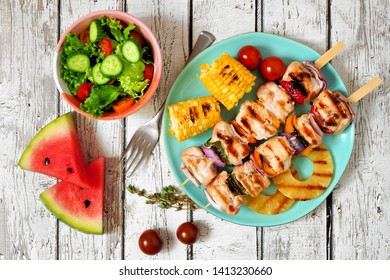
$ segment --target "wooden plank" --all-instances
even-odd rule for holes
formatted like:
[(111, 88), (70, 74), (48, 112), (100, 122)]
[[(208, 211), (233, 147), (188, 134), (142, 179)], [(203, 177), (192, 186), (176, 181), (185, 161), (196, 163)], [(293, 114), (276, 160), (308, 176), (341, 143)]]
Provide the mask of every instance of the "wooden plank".
[[(188, 23), (189, 1), (173, 0), (175, 1), (160, 1), (158, 5), (154, 3), (133, 1), (127, 3), (127, 11), (141, 19), (152, 30), (160, 44), (163, 53), (164, 67), (159, 90), (150, 102), (141, 110), (137, 114), (126, 119), (126, 143), (138, 127), (153, 117), (166, 97), (173, 82), (180, 72), (188, 53)], [(177, 227), (186, 220), (187, 215), (186, 211), (163, 210), (154, 205), (146, 205), (145, 200), (126, 191), (124, 205), (125, 212), (124, 253), (125, 259), (150, 259), (151, 257), (145, 255), (138, 249), (138, 238), (143, 231), (150, 228), (158, 230), (164, 241), (164, 249), (156, 256), (151, 259), (187, 259), (187, 247), (178, 242), (175, 235)], [(140, 171), (130, 177), (126, 177), (126, 187), (130, 184), (144, 189), (149, 193), (160, 191), (162, 187), (170, 184), (177, 185), (169, 169), (165, 149), (162, 143), (163, 139), (160, 139), (160, 144), (155, 148), (151, 157), (140, 167)]]
[(390, 21), (388, 1), (383, 0), (357, 1), (347, 3), (337, 0), (332, 1), (331, 12), (332, 25), (331, 34), (332, 43), (342, 38), (347, 47), (344, 54), (333, 61), (333, 65), (339, 72), (345, 83), (347, 90), (351, 93), (367, 82), (374, 76), (379, 75), (385, 83), (379, 88), (359, 102), (355, 108), (356, 112), (355, 127), (355, 141), (352, 156), (346, 170), (334, 192), (333, 199), (333, 233), (332, 238), (334, 259), (390, 259), (390, 225), (389, 216), (390, 208), (388, 187), (390, 180), (389, 148), (390, 133), (388, 128), (390, 119), (388, 113), (390, 102), (388, 97), (389, 87), (390, 51), (388, 44), (390, 37), (388, 22)]
[[(2, 46), (0, 50), (0, 90), (1, 94), (0, 109), (2, 113), (0, 117), (0, 143), (1, 149), (0, 160), (1, 164), (0, 173), (1, 180), (0, 187), (0, 259), (54, 259), (56, 255), (56, 224), (54, 218), (46, 212), (45, 208), (39, 199), (39, 193), (56, 181), (52, 178), (22, 170), (17, 166), (17, 162), (28, 143), (40, 128), (56, 117), (57, 113), (57, 97), (54, 91), (55, 86), (52, 77), (52, 51), (56, 45), (57, 19), (57, 1), (38, 1), (21, 2), (3, 0), (0, 9), (0, 15), (3, 19), (1, 32)], [(37, 40), (38, 36), (45, 39)]]
[[(271, 33), (289, 38), (305, 44), (321, 53), (325, 52), (327, 48), (327, 10), (326, 1), (276, 1), (263, 1), (262, 11), (258, 13), (263, 15), (258, 25), (262, 27), (264, 32)], [(260, 237), (259, 243), (263, 244), (262, 253), (264, 259), (325, 259), (327, 247), (326, 222), (326, 204), (324, 201), (319, 207), (304, 217), (292, 223), (281, 226), (270, 228), (264, 228)]]
[[(97, 121), (77, 114), (76, 119), (79, 138), (83, 147), (84, 157), (88, 163), (100, 156), (106, 156), (106, 173), (104, 217), (104, 221), (105, 231), (104, 235), (90, 235), (76, 231), (59, 222), (59, 236), (58, 245), (59, 259), (122, 259), (122, 201), (122, 177), (117, 167), (117, 162), (122, 152), (123, 142), (123, 121)], [(84, 2), (86, 1), (62, 1), (60, 6), (61, 18), (60, 26), (61, 34), (74, 21), (80, 17), (93, 11), (106, 9), (119, 10), (123, 9), (123, 1), (113, 1)], [(70, 111), (70, 107), (61, 99), (61, 114)]]
[[(241, 226), (224, 221), (209, 214), (205, 214), (204, 210), (194, 211), (193, 219), (201, 225), (202, 241), (194, 244), (193, 259), (257, 259), (256, 228)], [(254, 1), (236, 1), (232, 0), (226, 1), (221, 6), (218, 1), (194, 0), (193, 5), (192, 34), (194, 43), (201, 30), (206, 30), (214, 34), (218, 41), (228, 38), (232, 36), (247, 32), (255, 31), (256, 23), (256, 10)]]

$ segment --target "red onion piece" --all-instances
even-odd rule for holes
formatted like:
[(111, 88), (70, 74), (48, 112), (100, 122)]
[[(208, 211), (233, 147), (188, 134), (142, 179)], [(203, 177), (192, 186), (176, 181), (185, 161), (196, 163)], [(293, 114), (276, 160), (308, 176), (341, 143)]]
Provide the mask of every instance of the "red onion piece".
[(293, 136), (291, 133), (283, 132), (278, 135), (286, 137), (288, 140)]
[(293, 136), (293, 137), (289, 139), (289, 144), (290, 142), (291, 147), (295, 149), (295, 155), (297, 155), (301, 153), (305, 148), (304, 144), (299, 140), (297, 136)]
[(317, 68), (317, 66), (313, 63), (309, 61), (305, 61), (304, 64), (306, 67), (311, 69), (317, 76), (320, 81), (322, 81), (322, 87), (321, 91), (325, 89), (327, 85), (327, 81), (325, 76), (324, 75), (321, 71), (321, 70)]
[(204, 190), (204, 193), (207, 199), (212, 206), (217, 210), (221, 212), (223, 212), (224, 211), (222, 207), (216, 202), (208, 192), (205, 188)]
[(311, 125), (314, 130), (319, 136), (323, 137), (324, 133), (313, 116), (312, 114), (309, 114), (309, 121)]
[(261, 175), (265, 177), (266, 175), (268, 177), (263, 170), (258, 167), (253, 161), (252, 159), (251, 161), (252, 165), (253, 165), (257, 172), (261, 174)]
[(226, 166), (226, 163), (222, 161), (216, 153), (211, 147), (207, 147), (204, 145), (202, 145), (201, 148), (206, 157), (212, 160), (216, 166), (220, 167), (222, 168)]

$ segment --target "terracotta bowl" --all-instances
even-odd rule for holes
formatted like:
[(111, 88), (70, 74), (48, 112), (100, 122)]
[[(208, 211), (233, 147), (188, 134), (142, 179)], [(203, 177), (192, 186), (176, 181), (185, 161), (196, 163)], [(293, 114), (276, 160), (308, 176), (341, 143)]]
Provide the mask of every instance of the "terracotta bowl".
[(88, 117), (93, 118), (93, 116), (85, 112), (80, 109), (80, 100), (75, 96), (71, 94), (65, 81), (61, 77), (61, 63), (60, 58), (64, 41), (67, 34), (72, 32), (78, 35), (83, 31), (88, 29), (91, 21), (104, 16), (120, 20), (127, 24), (134, 23), (136, 26), (136, 30), (143, 38), (148, 46), (151, 48), (154, 62), (154, 71), (152, 81), (142, 97), (131, 107), (126, 111), (122, 113), (110, 112), (106, 112), (97, 120), (115, 120), (123, 118), (135, 113), (145, 105), (149, 101), (156, 91), (160, 81), (162, 72), (162, 58), (160, 46), (151, 30), (140, 20), (134, 16), (124, 12), (109, 10), (100, 10), (88, 14), (75, 21), (62, 35), (55, 50), (53, 67), (54, 77), (57, 88), (64, 99), (71, 107), (79, 113)]

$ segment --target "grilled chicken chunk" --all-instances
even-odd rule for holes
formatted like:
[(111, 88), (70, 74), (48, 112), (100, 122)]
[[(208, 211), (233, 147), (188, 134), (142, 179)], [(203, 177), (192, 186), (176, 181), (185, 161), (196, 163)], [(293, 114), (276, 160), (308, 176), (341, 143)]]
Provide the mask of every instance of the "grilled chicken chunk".
[(293, 90), (298, 90), (304, 95), (304, 99), (303, 103), (305, 104), (319, 95), (322, 90), (326, 87), (326, 82), (325, 78), (318, 68), (312, 63), (308, 61), (300, 62), (295, 61), (289, 64), (281, 80), (281, 84), (283, 85), (283, 82), (290, 84)]
[(219, 121), (215, 126), (212, 134), (211, 143), (219, 141), (223, 149), (227, 156), (229, 163), (233, 165), (238, 165), (242, 164), (242, 160), (249, 155), (250, 151), (248, 144), (242, 141), (240, 137), (232, 126), (232, 125), (224, 121)]
[(297, 118), (297, 125), (295, 128), (299, 134), (307, 143), (308, 144), (314, 147), (319, 146), (322, 142), (322, 136), (318, 135), (315, 131), (310, 123), (310, 115), (308, 114), (304, 114), (298, 117)]
[(265, 108), (261, 101), (251, 101), (247, 100), (242, 103), (238, 114), (235, 119), (240, 126), (248, 133), (258, 140), (267, 139), (272, 136), (276, 133), (278, 129), (280, 124), (279, 122), (268, 109)]
[(286, 171), (291, 167), (291, 163), (292, 157), (295, 151), (290, 145), (286, 137), (281, 136), (277, 136), (268, 140), (256, 148), (262, 158), (264, 171), (269, 175), (276, 176)]
[(351, 123), (354, 118), (354, 113), (349, 103), (345, 97), (338, 91), (332, 92), (326, 88), (317, 98), (313, 103), (311, 111), (321, 128), (327, 133), (339, 134)]
[(287, 117), (294, 109), (295, 102), (282, 86), (276, 84), (275, 82), (269, 81), (259, 86), (257, 90), (257, 97), (264, 105), (281, 123), (285, 123)]
[(207, 185), (216, 177), (218, 173), (217, 169), (212, 160), (206, 157), (200, 147), (193, 146), (185, 149), (181, 155), (182, 161), (181, 168), (188, 178), (199, 188), (201, 184), (203, 185)]
[(269, 180), (265, 173), (261, 170), (256, 168), (253, 163), (252, 160), (248, 160), (243, 164), (235, 167), (232, 173), (245, 189), (251, 197), (256, 197), (259, 193), (267, 188), (270, 184)]
[(240, 195), (237, 196), (232, 193), (227, 185), (226, 181), (229, 175), (226, 171), (222, 171), (206, 188), (205, 190), (208, 194), (213, 200), (219, 206), (222, 211), (226, 211), (227, 215), (235, 215), (238, 213), (243, 202), (243, 197)]

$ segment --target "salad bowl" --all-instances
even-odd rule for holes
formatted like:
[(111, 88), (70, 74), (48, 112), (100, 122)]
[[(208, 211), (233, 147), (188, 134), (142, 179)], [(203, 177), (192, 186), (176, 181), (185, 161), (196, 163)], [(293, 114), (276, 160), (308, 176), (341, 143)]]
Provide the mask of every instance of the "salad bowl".
[[(62, 35), (55, 49), (53, 65), (53, 71), (56, 87), (65, 101), (76, 111), (82, 115), (100, 120), (116, 120), (124, 118), (136, 112), (140, 109), (152, 98), (158, 87), (162, 73), (162, 56), (160, 47), (156, 38), (150, 29), (139, 19), (134, 16), (124, 12), (109, 10), (100, 10), (88, 14), (73, 22)], [(106, 104), (100, 108), (98, 113), (93, 112), (86, 110), (86, 106), (83, 106), (86, 101), (80, 99), (75, 89), (71, 90), (72, 82), (71, 77), (64, 78), (63, 70), (64, 68), (62, 55), (64, 51), (64, 47), (67, 43), (67, 35), (74, 33), (76, 38), (81, 38), (81, 32), (90, 31), (90, 23), (103, 17), (110, 19), (114, 19), (124, 25), (124, 27), (133, 24), (135, 25), (135, 33), (139, 34), (143, 43), (147, 48), (150, 56), (149, 63), (153, 65), (148, 84), (136, 98), (134, 104), (122, 110), (112, 110), (111, 104)], [(111, 80), (119, 84), (120, 79), (111, 78)], [(86, 82), (94, 83), (93, 79), (87, 79)], [(92, 69), (94, 58), (91, 58), (91, 67)], [(88, 76), (88, 69), (84, 75)], [(113, 45), (116, 46), (118, 42), (114, 42)], [(141, 53), (145, 52), (143, 47)], [(146, 79), (144, 76), (140, 80)], [(114, 41), (110, 37), (110, 41)], [(123, 96), (123, 89), (121, 93)]]

